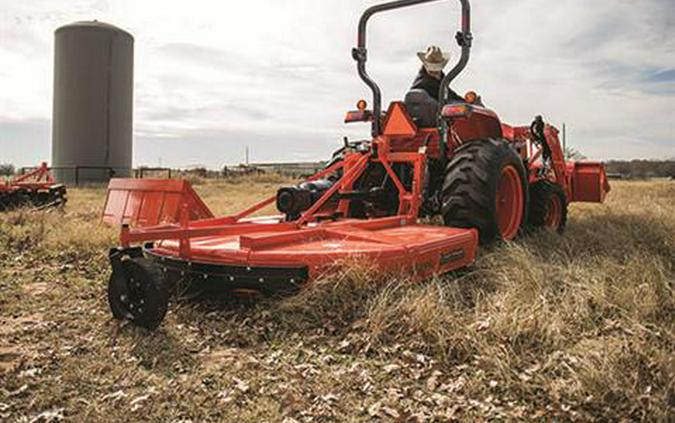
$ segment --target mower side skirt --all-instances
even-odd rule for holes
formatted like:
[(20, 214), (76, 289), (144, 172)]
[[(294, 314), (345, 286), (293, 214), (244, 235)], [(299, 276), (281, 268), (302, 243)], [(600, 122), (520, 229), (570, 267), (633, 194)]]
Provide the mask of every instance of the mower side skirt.
[(167, 257), (153, 253), (152, 249), (144, 248), (144, 255), (160, 268), (170, 283), (181, 279), (196, 283), (203, 287), (227, 291), (246, 290), (251, 290), (273, 294), (290, 294), (297, 293), (308, 280), (308, 269), (304, 266), (282, 267), (263, 266), (255, 267), (240, 265), (222, 265), (218, 264), (194, 262), (172, 257)]

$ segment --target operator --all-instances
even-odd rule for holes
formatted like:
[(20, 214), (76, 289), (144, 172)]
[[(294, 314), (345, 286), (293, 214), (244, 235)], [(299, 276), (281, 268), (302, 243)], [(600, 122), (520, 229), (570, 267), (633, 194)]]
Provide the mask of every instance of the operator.
[[(445, 76), (443, 70), (450, 59), (450, 53), (444, 52), (437, 46), (429, 46), (425, 52), (418, 52), (417, 54), (423, 64), (412, 85), (411, 89), (423, 89), (433, 98), (438, 102), (438, 99), (441, 82)], [(451, 89), (449, 89), (448, 98), (451, 101), (465, 101), (458, 95)]]

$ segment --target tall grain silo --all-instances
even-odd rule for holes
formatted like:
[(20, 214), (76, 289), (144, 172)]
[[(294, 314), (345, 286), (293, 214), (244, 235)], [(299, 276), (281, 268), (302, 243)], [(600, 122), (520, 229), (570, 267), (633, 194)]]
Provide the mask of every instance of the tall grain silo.
[(82, 182), (103, 182), (113, 176), (130, 176), (132, 163), (133, 66), (133, 54), (134, 40), (131, 34), (112, 25), (96, 21), (78, 22), (58, 28), (55, 32), (55, 52), (52, 143), (52, 164), (56, 178), (62, 182), (71, 183), (77, 178)]

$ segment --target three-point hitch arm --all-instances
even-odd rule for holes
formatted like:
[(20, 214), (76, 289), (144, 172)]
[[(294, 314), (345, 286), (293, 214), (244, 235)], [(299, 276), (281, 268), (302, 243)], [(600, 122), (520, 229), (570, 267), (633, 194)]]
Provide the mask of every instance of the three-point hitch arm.
[[(359, 21), (357, 46), (352, 51), (352, 56), (357, 62), (357, 69), (360, 77), (373, 92), (373, 109), (372, 134), (374, 138), (381, 134), (380, 121), (382, 106), (381, 90), (377, 84), (369, 75), (366, 70), (367, 52), (366, 42), (368, 21), (375, 13), (441, 0), (398, 0), (376, 5), (369, 8), (364, 12)], [(459, 0), (462, 8), (461, 15), (461, 29), (455, 37), (461, 49), (461, 56), (459, 60), (443, 79), (440, 90), (439, 99), (442, 107), (446, 100), (450, 84), (462, 71), (468, 63), (472, 41), (472, 35), (470, 29), (470, 7), (469, 0)]]

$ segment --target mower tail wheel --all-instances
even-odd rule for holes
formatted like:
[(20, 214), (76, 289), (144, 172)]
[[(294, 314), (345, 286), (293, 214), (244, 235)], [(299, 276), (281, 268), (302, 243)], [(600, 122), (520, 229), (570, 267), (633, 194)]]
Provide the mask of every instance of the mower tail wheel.
[(547, 180), (540, 180), (530, 186), (530, 202), (528, 226), (533, 229), (545, 228), (563, 234), (567, 222), (568, 206), (566, 195), (563, 188), (559, 185)]
[(168, 286), (163, 274), (157, 266), (145, 258), (141, 257), (131, 257), (123, 255), (113, 261), (113, 271), (108, 284), (108, 300), (113, 316), (118, 320), (126, 319), (131, 321), (135, 324), (150, 330), (156, 329), (164, 318), (168, 308), (169, 294)]
[(445, 225), (450, 226), (478, 229), (481, 245), (489, 244), (497, 240), (510, 240), (516, 237), (523, 223), (527, 221), (528, 190), (526, 172), (522, 160), (509, 143), (500, 139), (470, 141), (456, 150), (452, 159), (447, 166), (442, 191), (442, 211)]

